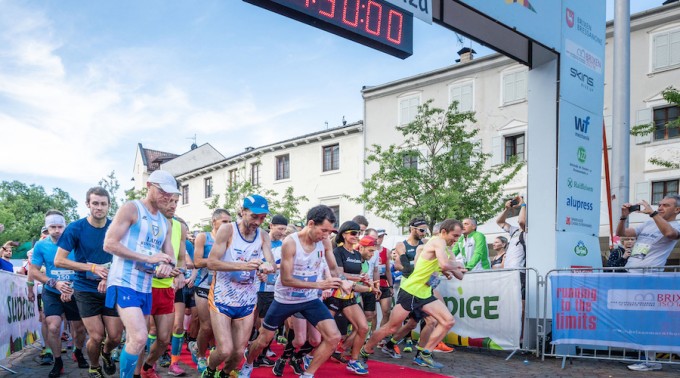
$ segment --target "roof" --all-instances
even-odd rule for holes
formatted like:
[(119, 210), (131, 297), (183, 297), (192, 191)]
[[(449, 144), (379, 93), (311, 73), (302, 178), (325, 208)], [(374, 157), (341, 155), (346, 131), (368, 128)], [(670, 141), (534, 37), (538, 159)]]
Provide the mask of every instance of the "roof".
[(138, 143), (138, 147), (140, 150), (143, 162), (146, 167), (148, 172), (150, 173), (160, 168), (160, 164), (166, 162), (175, 158), (180, 155), (167, 152), (156, 150), (144, 148), (141, 143)]

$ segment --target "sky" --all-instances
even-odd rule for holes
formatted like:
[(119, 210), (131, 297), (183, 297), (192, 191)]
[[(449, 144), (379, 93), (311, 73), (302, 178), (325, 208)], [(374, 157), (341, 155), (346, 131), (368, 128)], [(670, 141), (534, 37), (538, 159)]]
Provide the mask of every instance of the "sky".
[[(58, 186), (78, 201), (80, 215), (85, 216), (84, 193), (114, 170), (122, 189), (132, 188), (132, 171), (137, 146), (180, 154), (188, 151), (195, 135), (198, 146), (208, 142), (227, 157), (243, 151), (246, 146), (255, 147), (341, 125), (343, 117), (350, 123), (363, 119), (362, 87), (377, 85), (452, 65), (462, 47), (473, 47), (481, 56), (493, 52), (466, 39), (461, 43), (453, 32), (414, 19), (414, 54), (405, 61), (238, 0), (164, 0), (38, 1), (0, 0), (0, 131), (3, 143), (0, 152), (0, 181), (16, 181), (43, 186), (48, 193)], [(631, 0), (632, 13), (661, 5), (664, 0)], [(607, 0), (607, 20), (613, 17), (613, 0)]]

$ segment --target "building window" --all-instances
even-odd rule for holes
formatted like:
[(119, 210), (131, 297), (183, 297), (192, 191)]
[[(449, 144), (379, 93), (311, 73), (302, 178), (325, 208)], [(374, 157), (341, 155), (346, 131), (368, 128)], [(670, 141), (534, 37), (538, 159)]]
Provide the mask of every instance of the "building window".
[(669, 195), (678, 195), (678, 188), (679, 180), (668, 180), (666, 181), (662, 181), (652, 182), (652, 205), (658, 205), (661, 200), (665, 197)]
[(339, 143), (334, 145), (326, 146), (323, 147), (323, 172), (331, 171), (339, 169)]
[(229, 170), (228, 183), (228, 187), (231, 188), (237, 183), (237, 169), (231, 169), (233, 170)]
[(339, 228), (340, 222), (340, 207), (338, 206), (329, 206), (330, 209), (334, 212), (336, 220), (334, 224), (334, 228)]
[(458, 112), (467, 112), (473, 110), (473, 83), (472, 81), (464, 83), (451, 85), (449, 89), (449, 93), (450, 103), (458, 100)]
[(405, 168), (409, 168), (418, 169), (418, 153), (414, 151), (408, 151), (410, 152), (405, 152), (403, 155), (403, 164)]
[(520, 135), (508, 136), (505, 137), (505, 144), (504, 149), (506, 162), (516, 155), (518, 161), (524, 161), (525, 139), (524, 134), (518, 134)]
[(261, 164), (259, 163), (255, 163), (251, 164), (251, 184), (256, 186), (261, 184), (260, 183), (260, 176)]
[(517, 71), (504, 74), (502, 78), (502, 97), (504, 105), (525, 100), (527, 95), (527, 80), (526, 82), (527, 71)]
[(654, 137), (655, 140), (660, 140), (676, 138), (680, 136), (680, 127), (667, 127), (668, 123), (678, 120), (680, 112), (680, 107), (676, 106), (670, 106), (666, 107), (653, 109), (653, 121), (655, 126)]
[(661, 70), (680, 65), (680, 30), (675, 30), (656, 34), (652, 37), (653, 55), (653, 71)]
[(189, 186), (187, 185), (185, 185), (181, 187), (182, 199), (182, 204), (188, 204), (189, 202)]
[(413, 95), (399, 99), (399, 124), (404, 125), (414, 121), (418, 112), (418, 107), (420, 104), (420, 95)]
[(209, 177), (204, 179), (204, 194), (205, 198), (209, 198), (213, 196), (213, 182), (211, 177)]
[(290, 179), (290, 161), (289, 154), (278, 156), (276, 158), (276, 180)]

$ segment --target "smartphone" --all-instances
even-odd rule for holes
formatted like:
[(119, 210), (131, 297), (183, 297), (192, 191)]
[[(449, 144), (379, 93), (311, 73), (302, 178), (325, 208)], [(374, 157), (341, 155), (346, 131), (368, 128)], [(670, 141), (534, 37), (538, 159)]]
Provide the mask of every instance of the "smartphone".
[(631, 205), (629, 208), (629, 212), (633, 212), (641, 210), (640, 209), (640, 205), (638, 204), (634, 205)]
[(520, 202), (516, 199), (513, 199), (510, 203), (510, 206), (515, 206)]

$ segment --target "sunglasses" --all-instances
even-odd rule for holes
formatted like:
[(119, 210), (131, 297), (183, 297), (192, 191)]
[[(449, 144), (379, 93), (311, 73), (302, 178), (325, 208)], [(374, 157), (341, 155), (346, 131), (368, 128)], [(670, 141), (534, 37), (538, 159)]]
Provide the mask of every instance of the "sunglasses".
[(355, 236), (359, 235), (360, 231), (354, 230), (348, 230), (350, 231), (345, 231), (344, 234), (349, 234), (353, 236)]
[(425, 233), (429, 230), (425, 228), (416, 228), (416, 230), (422, 233)]
[(155, 187), (160, 193), (163, 197), (167, 197), (172, 196), (172, 194), (165, 191), (158, 185), (154, 183), (152, 183), (151, 186)]

